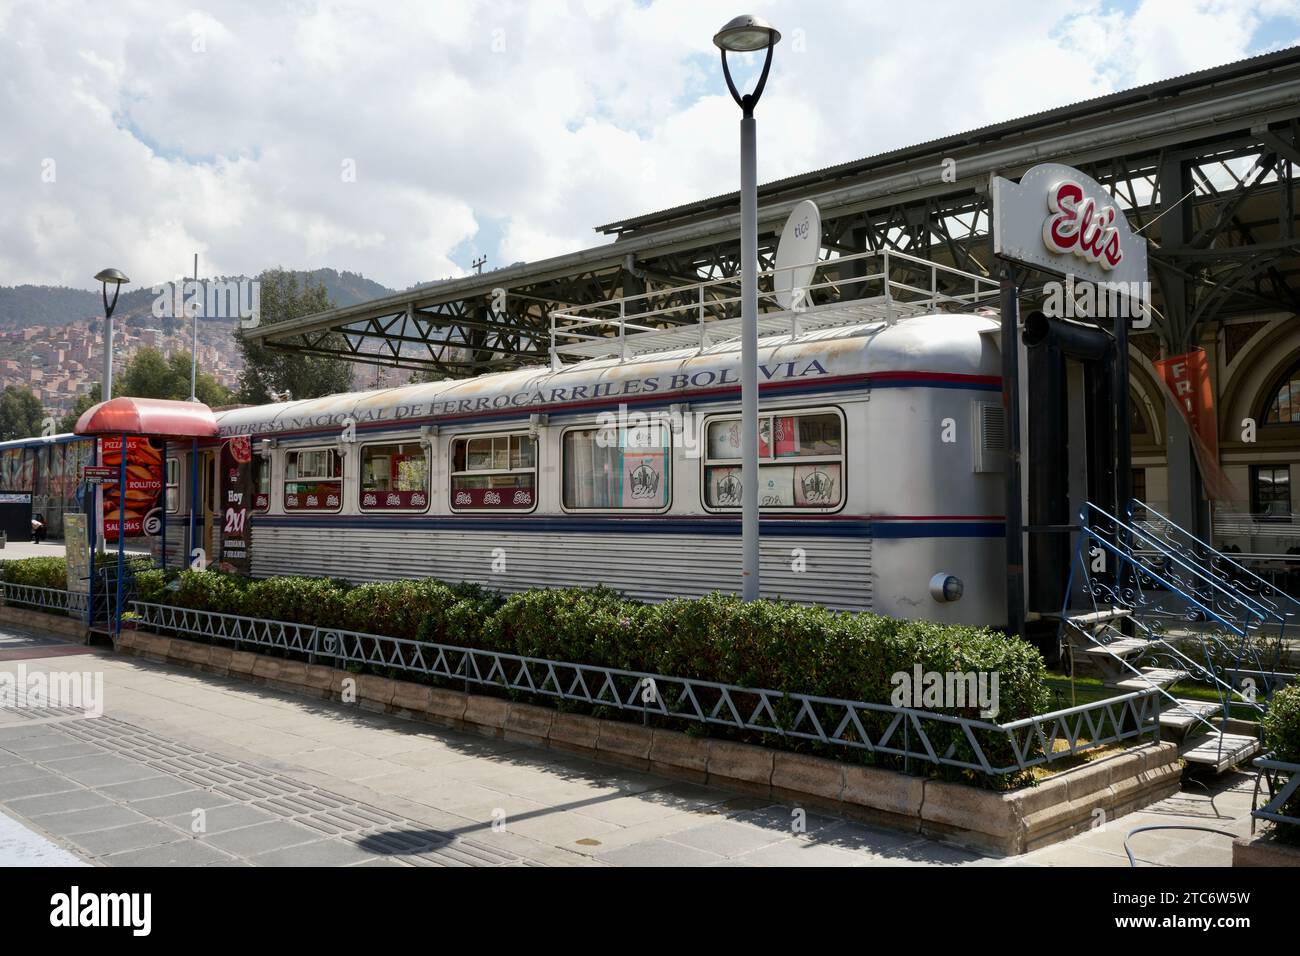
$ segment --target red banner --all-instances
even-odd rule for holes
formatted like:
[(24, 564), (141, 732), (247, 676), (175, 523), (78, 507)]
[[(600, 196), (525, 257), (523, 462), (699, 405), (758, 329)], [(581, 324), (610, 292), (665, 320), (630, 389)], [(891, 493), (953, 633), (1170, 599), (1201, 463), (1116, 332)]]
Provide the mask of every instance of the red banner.
[(1154, 361), (1153, 365), (1160, 374), (1187, 425), (1206, 495), (1215, 500), (1230, 500), (1237, 497), (1231, 482), (1218, 462), (1217, 418), (1215, 413), (1213, 386), (1210, 375), (1208, 357), (1204, 349), (1198, 347), (1184, 354)]
[[(161, 529), (161, 514), (158, 504), (163, 487), (163, 467), (161, 451), (153, 446), (148, 438), (141, 436), (127, 436), (125, 503), (117, 480), (102, 484), (103, 532), (106, 541), (116, 541), (123, 523), (127, 538), (158, 534)], [(122, 437), (100, 438), (101, 462), (119, 475), (122, 461)]]

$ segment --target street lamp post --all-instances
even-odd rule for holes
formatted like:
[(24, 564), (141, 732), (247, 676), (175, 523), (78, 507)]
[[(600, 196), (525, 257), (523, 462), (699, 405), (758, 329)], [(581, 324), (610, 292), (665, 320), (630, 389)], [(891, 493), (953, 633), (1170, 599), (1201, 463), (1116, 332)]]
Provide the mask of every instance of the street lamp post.
[[(742, 417), (742, 598), (755, 601), (760, 595), (758, 465), (757, 294), (757, 206), (755, 108), (767, 81), (775, 45), (780, 39), (780, 33), (759, 17), (744, 15), (729, 21), (712, 39), (720, 50), (724, 74), (730, 94), (742, 110), (741, 131), (741, 171), (742, 349), (741, 353)], [(752, 93), (740, 95), (730, 73), (727, 52), (747, 53), (766, 50), (762, 72)]]
[[(106, 402), (112, 398), (113, 352), (114, 327), (112, 317), (120, 292), (121, 285), (130, 281), (128, 277), (118, 269), (107, 268), (100, 271), (94, 278), (102, 283), (102, 295), (106, 318), (104, 373), (101, 400)], [(103, 507), (103, 485), (96, 485), (95, 497), (97, 504), (94, 517), (95, 536), (99, 550), (104, 550)], [(107, 287), (113, 284), (114, 292), (111, 302), (107, 296)], [(119, 500), (125, 503), (125, 492), (123, 486), (119, 494)], [(96, 460), (102, 465), (102, 440), (96, 443), (101, 450), (101, 456)], [(122, 449), (122, 461), (125, 461), (125, 447)], [(119, 536), (125, 530), (119, 526)], [(91, 587), (93, 592), (93, 581)]]
[[(99, 272), (94, 278), (102, 283), (102, 294), (106, 320), (105, 337), (105, 365), (101, 399), (108, 402), (112, 397), (112, 380), (113, 370), (112, 366), (114, 329), (112, 315), (118, 300), (121, 285), (130, 281), (128, 277), (116, 268), (107, 268)], [(114, 295), (110, 303), (106, 290), (110, 284), (114, 286)]]

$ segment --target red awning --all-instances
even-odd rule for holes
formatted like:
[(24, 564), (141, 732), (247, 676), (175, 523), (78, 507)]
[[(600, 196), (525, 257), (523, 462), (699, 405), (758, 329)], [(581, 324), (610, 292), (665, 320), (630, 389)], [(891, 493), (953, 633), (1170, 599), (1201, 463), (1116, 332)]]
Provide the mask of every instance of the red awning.
[(99, 403), (86, 411), (77, 421), (74, 432), (79, 435), (140, 435), (162, 438), (214, 438), (219, 436), (218, 425), (210, 408), (201, 402), (122, 397)]

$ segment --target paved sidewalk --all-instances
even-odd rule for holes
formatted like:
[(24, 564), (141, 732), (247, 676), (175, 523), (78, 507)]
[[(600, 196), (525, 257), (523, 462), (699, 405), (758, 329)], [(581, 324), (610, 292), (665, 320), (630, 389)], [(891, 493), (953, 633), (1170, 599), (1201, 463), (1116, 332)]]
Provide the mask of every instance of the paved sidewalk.
[[(1207, 794), (1190, 791), (1073, 840), (1020, 858), (993, 858), (952, 845), (808, 812), (803, 832), (794, 832), (795, 808), (502, 741), (477, 737), (169, 666), (89, 650), (30, 633), (0, 630), (0, 670), (83, 671), (103, 674), (105, 714), (92, 718), (71, 707), (0, 709), (0, 809), (37, 836), (65, 848), (82, 860), (101, 865), (258, 865), (432, 866), (577, 865), (1127, 865), (1121, 840), (1143, 823), (1192, 822), (1248, 832), (1249, 779), (1244, 773), (1218, 781), (1217, 817)], [(1157, 865), (1228, 865), (1231, 840), (1209, 834), (1163, 831), (1133, 838), (1140, 860)]]

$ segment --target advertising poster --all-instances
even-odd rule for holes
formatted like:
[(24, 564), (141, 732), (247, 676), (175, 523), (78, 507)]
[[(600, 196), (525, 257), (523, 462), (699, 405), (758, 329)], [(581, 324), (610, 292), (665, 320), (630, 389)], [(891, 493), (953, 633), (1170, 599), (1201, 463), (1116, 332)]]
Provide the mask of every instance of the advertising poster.
[[(89, 554), (89, 525), (87, 515), (78, 513), (67, 513), (63, 518), (66, 558), (66, 589), (72, 593), (88, 594), (89, 590), (90, 567)], [(84, 612), (79, 608), (68, 611), (71, 616), (81, 616)]]
[(254, 479), (251, 443), (247, 435), (226, 440), (222, 446), (220, 459), (221, 489), (221, 517), (220, 550), (217, 562), (219, 570), (247, 576), (251, 573), (251, 531), (249, 519), (255, 505), (256, 484)]
[[(159, 534), (161, 529), (161, 509), (159, 504), (163, 488), (163, 465), (161, 451), (153, 446), (146, 436), (126, 436), (126, 489), (123, 495), (117, 480), (105, 481), (102, 486), (103, 530), (105, 542), (116, 542), (121, 528), (127, 538)], [(122, 461), (122, 436), (100, 438), (101, 462), (117, 471)]]

